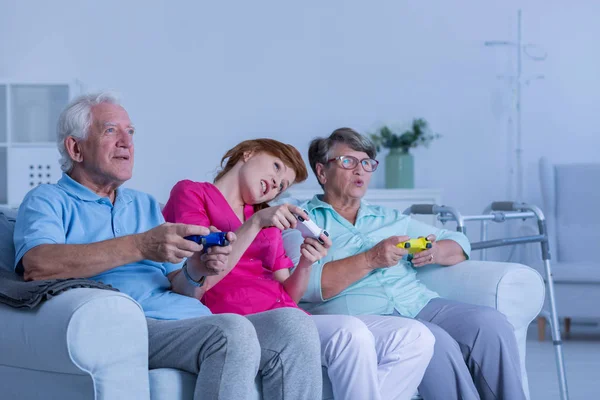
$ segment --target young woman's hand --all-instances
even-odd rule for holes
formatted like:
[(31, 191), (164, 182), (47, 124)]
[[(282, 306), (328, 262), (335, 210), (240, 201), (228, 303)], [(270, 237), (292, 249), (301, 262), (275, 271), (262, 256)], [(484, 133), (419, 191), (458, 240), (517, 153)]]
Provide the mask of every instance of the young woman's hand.
[(323, 242), (321, 243), (319, 240), (311, 238), (306, 238), (301, 246), (301, 257), (297, 267), (300, 268), (304, 268), (309, 267), (316, 262), (320, 260), (327, 255), (328, 250), (331, 246), (332, 242), (331, 242), (330, 238), (323, 234), (321, 234), (320, 238)]
[(294, 214), (299, 215), (308, 220), (309, 218), (300, 207), (289, 204), (281, 204), (283, 205), (274, 206), (266, 208), (255, 213), (251, 218), (257, 223), (260, 228), (275, 227), (283, 231), (284, 230), (290, 228), (295, 228), (297, 224), (297, 220)]

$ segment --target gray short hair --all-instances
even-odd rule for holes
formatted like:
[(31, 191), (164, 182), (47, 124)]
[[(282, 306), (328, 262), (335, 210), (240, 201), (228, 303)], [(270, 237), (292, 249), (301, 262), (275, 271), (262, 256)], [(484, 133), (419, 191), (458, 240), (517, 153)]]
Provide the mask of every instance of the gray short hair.
[[(377, 152), (376, 147), (372, 141), (367, 137), (362, 135), (350, 128), (345, 127), (337, 129), (327, 138), (316, 138), (311, 141), (309, 148), (309, 162), (313, 172), (318, 179), (316, 168), (316, 164), (319, 163), (326, 165), (331, 156), (331, 151), (337, 143), (343, 143), (347, 145), (353, 150), (358, 151), (365, 152), (370, 158), (375, 159)], [(322, 188), (323, 186), (319, 181)]]
[(88, 136), (92, 120), (91, 110), (93, 106), (105, 103), (120, 105), (120, 101), (116, 95), (110, 92), (100, 92), (79, 96), (69, 104), (61, 114), (58, 121), (57, 130), (57, 144), (60, 155), (60, 161), (61, 171), (68, 172), (73, 168), (73, 163), (66, 149), (64, 141), (67, 137), (71, 136), (77, 139), (85, 140)]

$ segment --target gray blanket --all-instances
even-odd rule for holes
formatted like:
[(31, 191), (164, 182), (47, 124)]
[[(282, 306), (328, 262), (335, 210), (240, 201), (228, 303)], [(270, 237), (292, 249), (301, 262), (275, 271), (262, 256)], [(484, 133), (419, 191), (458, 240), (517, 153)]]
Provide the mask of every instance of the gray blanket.
[(118, 290), (109, 285), (86, 279), (61, 279), (34, 281), (24, 281), (22, 277), (13, 272), (0, 269), (0, 302), (16, 308), (33, 308), (40, 304), (41, 302), (61, 293), (66, 290), (76, 288), (94, 288), (112, 290), (116, 291)]

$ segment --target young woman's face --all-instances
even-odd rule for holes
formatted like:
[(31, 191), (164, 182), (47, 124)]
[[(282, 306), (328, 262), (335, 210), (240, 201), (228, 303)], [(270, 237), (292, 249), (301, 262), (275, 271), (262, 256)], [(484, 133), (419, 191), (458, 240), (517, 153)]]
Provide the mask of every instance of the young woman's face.
[(240, 181), (242, 198), (245, 204), (257, 204), (271, 201), (280, 193), (287, 189), (294, 182), (296, 175), (295, 171), (283, 163), (279, 158), (263, 152), (245, 153), (244, 160), (244, 164), (240, 171)]

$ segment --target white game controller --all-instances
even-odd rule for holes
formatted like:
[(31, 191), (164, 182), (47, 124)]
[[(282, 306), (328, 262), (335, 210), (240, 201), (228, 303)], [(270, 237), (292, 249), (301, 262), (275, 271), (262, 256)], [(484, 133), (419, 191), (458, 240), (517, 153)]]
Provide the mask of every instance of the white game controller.
[(324, 243), (320, 238), (321, 234), (324, 234), (325, 236), (329, 236), (329, 234), (326, 230), (322, 229), (315, 224), (312, 220), (306, 220), (302, 217), (298, 215), (295, 215), (299, 223), (296, 225), (296, 229), (299, 230), (304, 238), (310, 237), (319, 240), (319, 242)]

